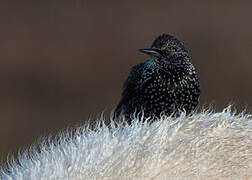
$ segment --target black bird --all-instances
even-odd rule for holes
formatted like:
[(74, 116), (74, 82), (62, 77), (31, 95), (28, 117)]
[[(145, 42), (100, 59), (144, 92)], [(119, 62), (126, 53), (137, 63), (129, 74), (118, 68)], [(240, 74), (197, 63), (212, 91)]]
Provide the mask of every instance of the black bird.
[(128, 121), (131, 121), (132, 115), (144, 115), (144, 117), (158, 117), (163, 113), (166, 115), (178, 115), (183, 111), (190, 114), (196, 107), (198, 105), (200, 93), (200, 83), (194, 67), (190, 61), (190, 57), (188, 52), (182, 43), (173, 36), (166, 34), (162, 34), (154, 40), (150, 48), (140, 49), (141, 52), (150, 55), (150, 59), (137, 65), (133, 66), (129, 75), (123, 83), (123, 90), (121, 99), (114, 113), (114, 117), (118, 118), (121, 113), (125, 116)]

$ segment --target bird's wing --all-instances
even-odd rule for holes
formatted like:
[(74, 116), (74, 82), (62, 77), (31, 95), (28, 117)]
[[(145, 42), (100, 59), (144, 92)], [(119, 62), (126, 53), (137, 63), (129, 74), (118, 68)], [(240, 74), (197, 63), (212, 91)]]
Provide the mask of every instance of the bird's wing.
[(122, 87), (123, 93), (122, 91), (122, 96), (130, 96), (135, 91), (139, 84), (140, 79), (142, 74), (142, 65), (143, 63), (139, 64), (138, 64), (132, 67), (129, 75), (126, 79), (123, 84), (123, 89)]
[(123, 84), (122, 91), (122, 96), (120, 101), (115, 111), (115, 117), (117, 118), (120, 114), (122, 110), (122, 106), (124, 103), (129, 101), (135, 93), (137, 88), (139, 85), (138, 83), (141, 77), (142, 72), (142, 68), (143, 62), (132, 67), (129, 75), (126, 79)]

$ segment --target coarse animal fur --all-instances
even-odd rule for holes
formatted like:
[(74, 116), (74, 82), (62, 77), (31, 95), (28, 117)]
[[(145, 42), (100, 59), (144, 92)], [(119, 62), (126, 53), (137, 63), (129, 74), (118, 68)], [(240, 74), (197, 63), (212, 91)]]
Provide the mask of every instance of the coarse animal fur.
[(220, 112), (201, 111), (189, 117), (184, 114), (177, 118), (167, 117), (163, 116), (160, 120), (152, 123), (147, 122), (140, 118), (133, 119), (131, 126), (126, 123), (116, 124), (112, 122), (110, 127), (105, 126), (102, 119), (97, 123), (96, 130), (91, 130), (87, 125), (77, 129), (75, 133), (68, 132), (62, 133), (57, 141), (42, 142), (40, 146), (40, 152), (33, 150), (29, 153), (24, 153), (19, 156), (18, 162), (10, 161), (7, 167), (0, 169), (0, 176), (3, 180), (10, 179), (27, 180), (44, 179), (48, 180), (57, 179), (165, 179), (248, 179), (252, 178), (252, 119), (250, 115), (233, 113), (229, 107)]

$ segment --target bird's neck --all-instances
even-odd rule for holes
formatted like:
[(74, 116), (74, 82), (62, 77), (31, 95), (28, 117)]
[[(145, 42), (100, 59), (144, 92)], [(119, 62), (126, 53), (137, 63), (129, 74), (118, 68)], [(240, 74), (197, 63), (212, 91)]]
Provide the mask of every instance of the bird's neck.
[(175, 86), (182, 87), (186, 85), (187, 83), (193, 79), (196, 73), (195, 70), (194, 66), (190, 63), (188, 65), (178, 66), (171, 64), (166, 65), (166, 66), (158, 64), (156, 64), (154, 65), (157, 73), (160, 75), (170, 83), (174, 85)]
[(193, 65), (189, 62), (187, 62), (182, 65), (178, 63), (179, 64), (169, 62), (161, 61), (157, 61), (153, 60), (151, 66), (155, 68), (156, 69), (158, 69), (167, 73), (171, 75), (178, 74), (180, 76), (184, 76), (182, 75), (188, 74), (194, 71), (194, 69)]

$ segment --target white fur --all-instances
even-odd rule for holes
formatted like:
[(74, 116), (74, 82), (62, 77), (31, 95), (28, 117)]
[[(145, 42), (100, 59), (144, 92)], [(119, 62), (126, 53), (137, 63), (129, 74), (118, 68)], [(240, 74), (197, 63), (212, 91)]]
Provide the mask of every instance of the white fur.
[(97, 125), (97, 129), (93, 131), (86, 126), (80, 128), (74, 133), (66, 132), (60, 135), (58, 140), (41, 143), (40, 154), (35, 150), (31, 153), (25, 153), (19, 156), (19, 163), (11, 162), (8, 168), (0, 170), (0, 176), (4, 180), (9, 179), (28, 180), (45, 179), (47, 180), (56, 179), (159, 179), (252, 179), (252, 118), (248, 115), (234, 115), (228, 107), (223, 112), (217, 113), (212, 113), (204, 111), (189, 117), (182, 116), (176, 119), (165, 117), (151, 124), (136, 119), (131, 126), (119, 123), (117, 127), (112, 123), (110, 128), (106, 127), (102, 122)]

